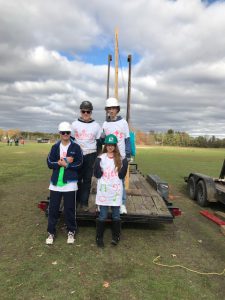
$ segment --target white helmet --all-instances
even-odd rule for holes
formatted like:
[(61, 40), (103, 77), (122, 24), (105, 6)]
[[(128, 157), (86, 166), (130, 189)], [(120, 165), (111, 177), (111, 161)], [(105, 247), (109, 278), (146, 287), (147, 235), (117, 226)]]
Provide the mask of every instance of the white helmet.
[(117, 99), (112, 97), (111, 97), (107, 99), (106, 102), (106, 107), (105, 105), (106, 109), (108, 107), (119, 107), (119, 103)]
[(71, 127), (70, 123), (66, 122), (61, 122), (58, 127), (58, 131), (70, 131), (71, 133)]

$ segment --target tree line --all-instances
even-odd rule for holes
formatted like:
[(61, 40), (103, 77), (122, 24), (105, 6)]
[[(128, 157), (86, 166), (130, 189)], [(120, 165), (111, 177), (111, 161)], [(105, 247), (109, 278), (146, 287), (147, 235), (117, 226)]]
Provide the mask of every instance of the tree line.
[[(202, 136), (194, 137), (190, 136), (189, 134), (185, 132), (175, 131), (172, 129), (167, 130), (167, 132), (159, 132), (150, 131), (146, 133), (136, 129), (132, 129), (133, 132), (135, 132), (136, 142), (137, 145), (152, 145), (150, 146), (156, 145), (169, 146), (192, 147), (215, 148), (225, 148), (225, 138), (221, 139), (215, 137), (214, 135), (210, 137), (206, 136)], [(16, 138), (22, 138), (26, 140), (36, 140), (39, 138), (48, 139), (54, 141), (58, 139), (58, 134), (56, 133), (31, 132), (27, 131), (22, 131), (18, 129), (12, 129), (6, 130), (0, 129), (0, 140), (3, 141), (9, 138), (15, 139)]]
[(18, 138), (19, 139), (23, 139), (33, 141), (31, 140), (36, 140), (39, 138), (48, 139), (54, 141), (58, 139), (59, 137), (60, 136), (56, 133), (48, 133), (38, 132), (22, 131), (19, 129), (14, 129), (4, 130), (0, 128), (0, 141), (5, 141), (8, 139), (14, 139)]
[(210, 136), (203, 136), (193, 137), (189, 135), (189, 134), (185, 132), (175, 131), (171, 129), (170, 129), (166, 131), (168, 132), (161, 132), (159, 133), (152, 131), (145, 133), (138, 130), (132, 130), (135, 132), (136, 138), (136, 144), (143, 145), (160, 145), (169, 146), (192, 147), (215, 148), (225, 148), (225, 138), (221, 139), (215, 137), (214, 135), (209, 137)]

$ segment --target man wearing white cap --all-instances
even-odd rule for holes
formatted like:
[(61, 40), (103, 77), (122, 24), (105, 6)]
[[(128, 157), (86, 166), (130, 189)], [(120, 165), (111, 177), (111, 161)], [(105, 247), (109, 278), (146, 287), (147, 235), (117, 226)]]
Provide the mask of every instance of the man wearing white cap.
[(61, 122), (58, 127), (58, 129), (60, 136), (60, 141), (53, 145), (48, 155), (47, 160), (48, 167), (53, 170), (49, 187), (50, 193), (50, 197), (48, 221), (48, 236), (46, 240), (47, 245), (53, 244), (56, 232), (56, 225), (58, 220), (60, 203), (63, 196), (64, 201), (64, 208), (65, 220), (68, 232), (67, 243), (69, 244), (73, 244), (75, 239), (75, 232), (77, 228), (76, 223), (76, 196), (78, 175), (77, 171), (82, 166), (83, 158), (81, 147), (70, 139), (71, 133), (71, 125), (67, 122)]

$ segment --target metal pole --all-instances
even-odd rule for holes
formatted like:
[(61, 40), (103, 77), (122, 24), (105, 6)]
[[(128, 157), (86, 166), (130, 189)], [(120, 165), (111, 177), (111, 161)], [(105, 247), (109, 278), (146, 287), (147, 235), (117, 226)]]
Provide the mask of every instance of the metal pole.
[(107, 92), (106, 99), (110, 98), (109, 97), (109, 88), (110, 74), (110, 63), (112, 60), (112, 56), (110, 53), (108, 56), (108, 68), (107, 83)]
[(115, 98), (118, 99), (118, 28), (116, 28), (115, 31)]
[(129, 64), (128, 73), (128, 87), (127, 102), (127, 110), (126, 119), (129, 126), (130, 124), (130, 104), (131, 88), (131, 69), (132, 55), (128, 55), (128, 59), (127, 60)]
[[(126, 118), (129, 128), (130, 126), (130, 103), (131, 87), (131, 66), (132, 56), (130, 55), (128, 55), (128, 59), (127, 60), (129, 65), (128, 70), (128, 86), (127, 103), (127, 113)], [(126, 190), (129, 189), (129, 183), (130, 175), (129, 164), (128, 167), (127, 173), (125, 179), (125, 186)]]

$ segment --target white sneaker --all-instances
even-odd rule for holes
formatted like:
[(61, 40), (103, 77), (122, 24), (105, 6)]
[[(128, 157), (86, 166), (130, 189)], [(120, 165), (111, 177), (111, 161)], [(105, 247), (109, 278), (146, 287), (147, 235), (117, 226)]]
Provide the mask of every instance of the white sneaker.
[(125, 205), (123, 203), (120, 207), (120, 214), (127, 214), (127, 210)]
[(74, 235), (74, 233), (69, 231), (68, 233), (67, 244), (73, 244), (75, 240)]
[(54, 235), (49, 233), (49, 234), (46, 240), (46, 244), (48, 245), (52, 245), (54, 241)]

